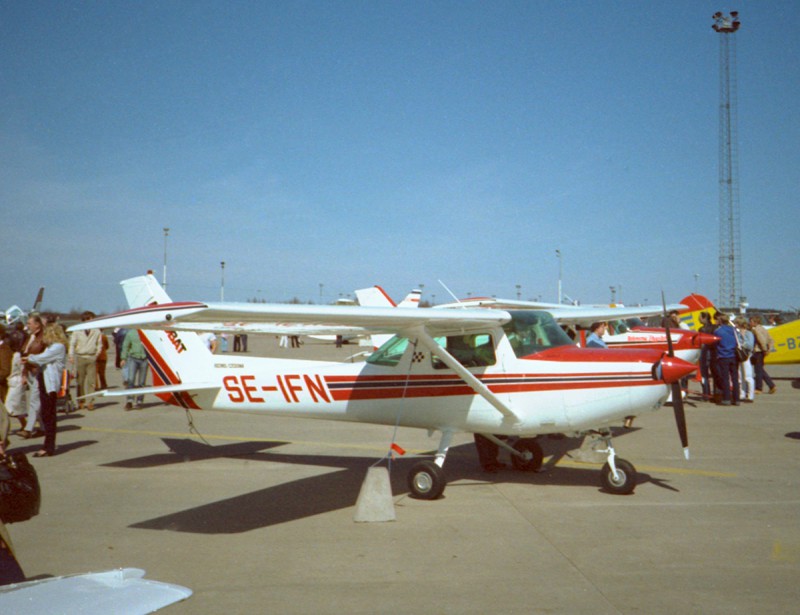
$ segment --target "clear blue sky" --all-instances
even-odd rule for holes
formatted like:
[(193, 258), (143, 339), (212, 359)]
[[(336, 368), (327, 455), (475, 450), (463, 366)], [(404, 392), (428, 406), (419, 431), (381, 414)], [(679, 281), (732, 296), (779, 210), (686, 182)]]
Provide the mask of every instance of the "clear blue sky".
[(696, 289), (715, 300), (718, 290), (718, 175), (719, 35), (711, 30), (713, 12), (740, 10), (742, 25), (737, 37), (743, 291), (754, 306), (799, 306), (798, 199), (800, 176), (800, 4), (796, 2), (666, 2), (342, 2), (336, 1), (216, 2), (22, 2), (0, 1), (0, 205), (4, 231), (0, 307), (30, 304), (39, 285), (45, 285), (45, 308), (111, 310), (125, 305), (118, 281), (153, 269), (161, 280), (164, 254), (163, 227), (168, 227), (168, 289), (175, 299), (219, 300), (221, 261), (225, 261), (225, 300), (319, 300), (321, 283), (325, 301), (378, 282), (397, 298), (423, 283), (425, 299), (446, 300), (440, 278), (457, 294), (516, 296), (556, 300), (559, 249), (563, 254), (563, 292), (584, 302), (608, 301), (611, 286), (620, 287), (623, 303), (659, 302), (661, 288), (673, 302)]

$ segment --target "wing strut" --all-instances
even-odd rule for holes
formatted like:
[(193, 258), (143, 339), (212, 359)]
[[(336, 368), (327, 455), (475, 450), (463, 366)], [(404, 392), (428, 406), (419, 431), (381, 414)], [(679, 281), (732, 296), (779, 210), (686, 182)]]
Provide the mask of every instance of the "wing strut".
[(423, 345), (434, 355), (440, 358), (445, 364), (456, 372), (466, 384), (482, 397), (504, 416), (519, 421), (519, 417), (478, 379), (470, 372), (451, 354), (431, 337), (423, 327), (418, 327), (413, 329), (413, 336), (416, 336)]

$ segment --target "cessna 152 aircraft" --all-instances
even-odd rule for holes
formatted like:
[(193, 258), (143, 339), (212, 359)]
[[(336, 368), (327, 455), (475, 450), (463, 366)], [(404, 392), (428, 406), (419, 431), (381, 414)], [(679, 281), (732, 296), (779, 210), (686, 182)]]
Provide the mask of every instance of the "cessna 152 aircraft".
[[(151, 274), (121, 282), (132, 309), (72, 326), (70, 330), (117, 327), (138, 328), (153, 372), (155, 386), (136, 390), (157, 395), (166, 402), (189, 409), (214, 409), (258, 414), (349, 421), (422, 428), (441, 435), (434, 461), (422, 460), (412, 467), (407, 480), (412, 496), (435, 500), (447, 485), (442, 467), (455, 432), (481, 433), (511, 454), (514, 467), (520, 470), (537, 470), (542, 464), (542, 450), (533, 437), (544, 434), (593, 433), (606, 443), (607, 461), (600, 474), (602, 487), (615, 494), (629, 494), (636, 488), (636, 473), (632, 464), (616, 456), (610, 427), (626, 417), (659, 409), (679, 380), (697, 368), (667, 353), (651, 350), (579, 349), (545, 311), (468, 309), (451, 310), (189, 302), (173, 303)], [(319, 332), (395, 333), (394, 337), (362, 363), (337, 363), (238, 356), (222, 358), (211, 354), (196, 334), (197, 330), (291, 332), (293, 323), (316, 326)], [(681, 441), (688, 458), (688, 438), (681, 399), (673, 405)], [(98, 394), (116, 397), (130, 392), (109, 389)], [(496, 436), (511, 436), (510, 443)]]

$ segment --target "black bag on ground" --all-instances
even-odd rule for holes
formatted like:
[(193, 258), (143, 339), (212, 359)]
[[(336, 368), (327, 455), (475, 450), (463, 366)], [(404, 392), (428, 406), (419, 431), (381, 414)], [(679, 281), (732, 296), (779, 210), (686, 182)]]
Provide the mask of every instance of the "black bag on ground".
[(39, 512), (41, 500), (41, 493), (37, 473), (24, 454), (20, 453), (13, 453), (0, 460), (0, 519), (5, 523), (11, 523), (24, 521), (36, 516)]

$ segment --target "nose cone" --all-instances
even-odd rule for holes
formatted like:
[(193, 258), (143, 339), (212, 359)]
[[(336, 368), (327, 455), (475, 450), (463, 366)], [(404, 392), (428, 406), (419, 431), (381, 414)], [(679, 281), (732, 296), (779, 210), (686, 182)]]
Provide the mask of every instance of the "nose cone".
[(664, 355), (660, 362), (660, 372), (661, 378), (665, 383), (670, 384), (677, 382), (681, 379), (691, 374), (697, 370), (697, 366), (679, 358)]
[(719, 337), (709, 333), (699, 332), (694, 335), (693, 342), (693, 346), (697, 348), (701, 347), (703, 345), (714, 345), (719, 341)]

